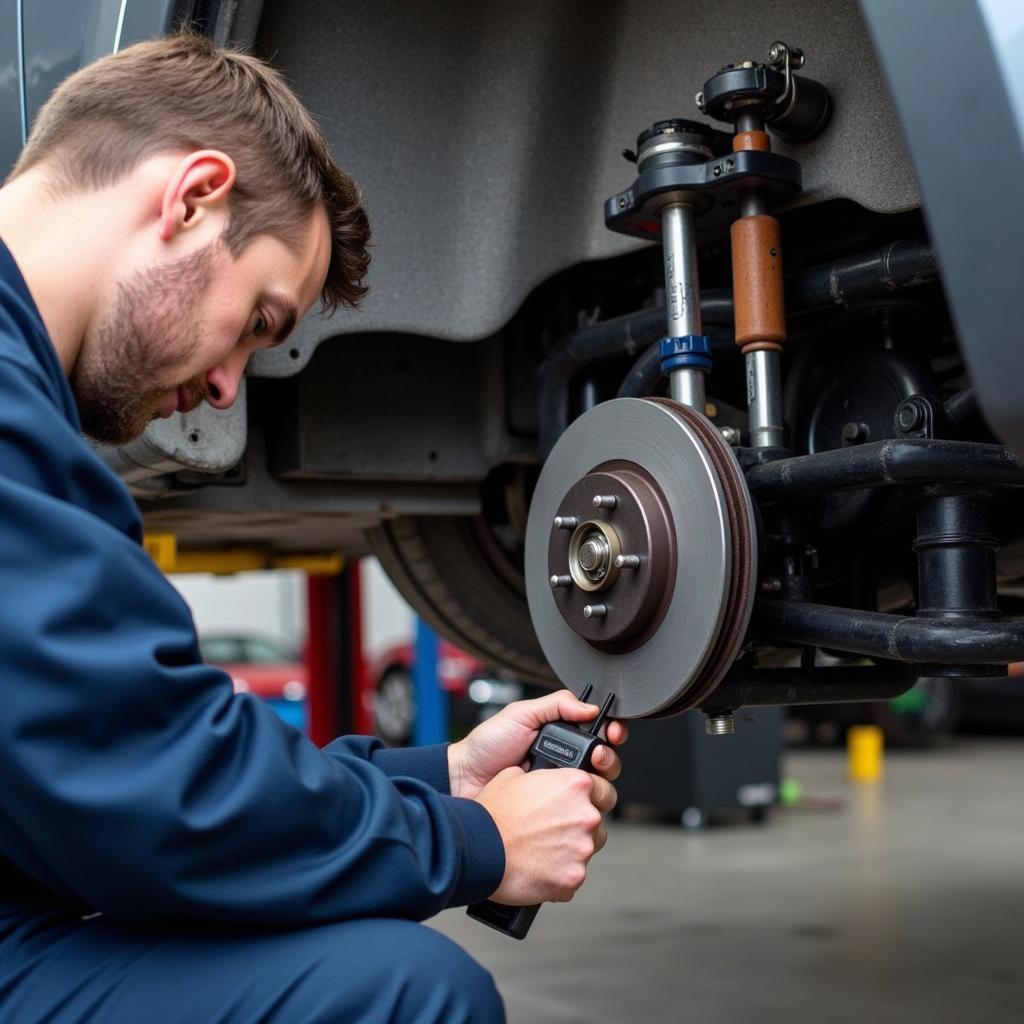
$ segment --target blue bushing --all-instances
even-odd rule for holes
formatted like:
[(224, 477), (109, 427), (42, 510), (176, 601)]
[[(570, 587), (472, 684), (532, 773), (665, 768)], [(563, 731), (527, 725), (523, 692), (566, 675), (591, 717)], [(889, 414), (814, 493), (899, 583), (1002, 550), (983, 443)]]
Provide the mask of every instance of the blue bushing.
[(662, 373), (667, 374), (673, 370), (683, 367), (698, 368), (706, 372), (711, 370), (711, 344), (708, 336), (698, 335), (688, 335), (677, 337), (666, 337), (660, 341), (660, 360)]

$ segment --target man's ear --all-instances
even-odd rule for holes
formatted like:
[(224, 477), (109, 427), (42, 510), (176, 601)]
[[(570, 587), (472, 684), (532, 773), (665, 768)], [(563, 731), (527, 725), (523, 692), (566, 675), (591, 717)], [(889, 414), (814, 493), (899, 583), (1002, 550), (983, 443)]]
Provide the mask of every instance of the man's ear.
[(190, 153), (179, 162), (167, 184), (160, 208), (160, 237), (162, 241), (169, 241), (181, 232), (197, 226), (209, 215), (218, 212), (226, 212), (228, 196), (236, 180), (235, 164), (229, 156), (218, 150), (202, 150)]

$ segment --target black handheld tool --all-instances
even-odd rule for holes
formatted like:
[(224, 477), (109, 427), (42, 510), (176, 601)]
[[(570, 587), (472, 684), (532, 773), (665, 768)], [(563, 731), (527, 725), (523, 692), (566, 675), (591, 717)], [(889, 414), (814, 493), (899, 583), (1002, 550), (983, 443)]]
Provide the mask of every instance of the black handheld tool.
[[(597, 747), (606, 744), (598, 733), (608, 714), (615, 697), (613, 693), (608, 695), (598, 714), (586, 730), (570, 723), (560, 721), (544, 724), (529, 751), (527, 771), (565, 767), (593, 771), (592, 758)], [(497, 930), (520, 940), (525, 938), (541, 905), (520, 907), (503, 905), (489, 899), (466, 907), (469, 916)], [(593, 688), (587, 685), (579, 699), (585, 703), (589, 698)]]

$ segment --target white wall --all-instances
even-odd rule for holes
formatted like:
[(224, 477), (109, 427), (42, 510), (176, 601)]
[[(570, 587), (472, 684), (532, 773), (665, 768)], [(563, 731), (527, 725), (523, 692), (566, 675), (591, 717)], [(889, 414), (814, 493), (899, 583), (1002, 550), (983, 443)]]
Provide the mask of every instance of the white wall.
[(363, 639), (366, 654), (372, 657), (394, 644), (414, 641), (416, 615), (394, 587), (375, 558), (364, 558), (362, 565)]
[[(267, 635), (300, 650), (305, 640), (307, 629), (306, 584), (304, 573), (290, 571), (265, 571), (218, 577), (211, 574), (179, 574), (168, 577), (190, 605), (199, 633), (230, 632)], [(394, 644), (413, 641), (415, 627), (414, 613), (390, 582), (375, 558), (362, 560), (363, 635), (366, 654), (371, 657)]]
[(232, 576), (215, 576), (211, 574), (179, 574), (168, 577), (191, 607), (199, 633), (230, 632), (265, 635), (281, 641), (298, 650), (304, 643), (307, 627), (305, 575), (295, 571), (243, 572)]

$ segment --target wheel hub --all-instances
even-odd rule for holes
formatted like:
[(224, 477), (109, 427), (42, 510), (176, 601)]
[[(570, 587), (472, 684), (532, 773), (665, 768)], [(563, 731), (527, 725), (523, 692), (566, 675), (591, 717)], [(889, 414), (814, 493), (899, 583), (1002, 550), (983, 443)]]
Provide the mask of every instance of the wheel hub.
[[(660, 622), (666, 608), (665, 591), (674, 571), (676, 555), (667, 502), (659, 487), (640, 465), (619, 459), (600, 465), (577, 481), (563, 496), (549, 532), (547, 563), (556, 606), (568, 626), (598, 650), (621, 653), (645, 641)], [(571, 534), (560, 524), (577, 522)]]
[(556, 444), (539, 479), (529, 517), (526, 551), (527, 592), (533, 623), (545, 654), (560, 679), (577, 693), (591, 683), (596, 701), (615, 691), (618, 717), (649, 717), (673, 713), (695, 705), (713, 689), (738, 652), (749, 616), (756, 567), (752, 506), (735, 458), (714, 427), (694, 410), (663, 400), (621, 399), (601, 404), (576, 421)]

